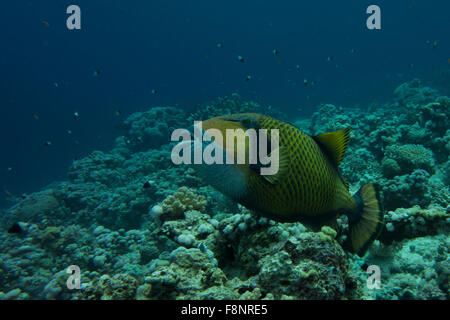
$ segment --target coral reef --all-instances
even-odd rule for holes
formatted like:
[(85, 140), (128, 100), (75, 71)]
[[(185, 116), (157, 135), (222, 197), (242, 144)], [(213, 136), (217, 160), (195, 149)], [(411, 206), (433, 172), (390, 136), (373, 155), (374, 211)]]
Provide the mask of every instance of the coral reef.
[[(262, 107), (235, 94), (198, 107), (190, 113), (176, 107), (157, 107), (133, 114), (121, 124), (124, 134), (116, 139), (114, 147), (108, 152), (95, 151), (70, 165), (67, 181), (58, 182), (22, 199), (0, 217), (0, 299), (449, 299), (450, 147), (449, 99), (433, 89), (423, 86), (418, 79), (398, 86), (394, 93), (396, 100), (393, 104), (375, 105), (366, 110), (328, 104), (319, 106), (310, 119), (299, 119), (293, 123), (311, 135), (351, 126), (351, 141), (341, 167), (343, 176), (350, 184), (350, 192), (356, 192), (363, 183), (372, 182), (379, 184), (383, 194), (385, 208), (385, 228), (367, 254), (362, 258), (344, 251), (341, 247), (349, 224), (345, 217), (338, 219), (339, 230), (326, 227), (315, 233), (300, 223), (280, 223), (259, 216), (228, 199), (195, 176), (189, 167), (173, 165), (169, 158), (172, 146), (169, 140), (172, 129), (190, 126), (193, 120), (200, 120), (223, 114), (243, 112), (262, 112), (282, 119), (288, 117), (274, 108)], [(69, 265), (80, 266), (81, 290), (71, 290), (66, 287)], [(370, 264), (381, 267), (381, 289), (369, 289), (366, 284)], [(20, 222), (23, 230), (20, 234), (6, 233), (12, 223)]]
[(131, 115), (126, 119), (121, 127), (128, 132), (125, 136), (116, 141), (116, 145), (134, 152), (145, 151), (151, 148), (155, 148), (170, 142), (170, 138), (173, 130), (177, 128), (182, 128), (187, 127), (188, 123), (185, 116), (184, 112), (180, 109), (172, 107), (156, 107), (144, 112), (138, 112)]
[(385, 156), (382, 161), (383, 171), (387, 177), (391, 177), (410, 173), (416, 169), (421, 169), (425, 170), (430, 174), (434, 173), (434, 166), (435, 166), (432, 152), (421, 145), (407, 144), (402, 145), (391, 145), (386, 147)]
[[(398, 242), (389, 246), (377, 245), (373, 247), (366, 260), (366, 265), (379, 265), (382, 271), (381, 286), (380, 290), (374, 290), (370, 293), (367, 289), (365, 294), (372, 299), (397, 299), (401, 300), (422, 299), (432, 299), (449, 300), (450, 267), (448, 258), (450, 246), (448, 236), (443, 235), (433, 236), (419, 237)], [(355, 270), (359, 264), (355, 261)]]
[(161, 204), (162, 211), (159, 217), (162, 220), (166, 220), (175, 218), (179, 217), (183, 215), (185, 211), (193, 210), (204, 211), (206, 206), (206, 200), (205, 196), (197, 194), (195, 191), (186, 187), (180, 187), (176, 193), (166, 198)]
[(438, 91), (431, 88), (423, 86), (420, 79), (416, 79), (405, 83), (396, 88), (394, 92), (394, 96), (401, 105), (407, 107), (411, 105), (422, 105), (435, 100), (439, 95)]
[(287, 116), (282, 112), (271, 106), (261, 106), (256, 102), (243, 99), (239, 94), (234, 93), (230, 96), (220, 97), (214, 101), (209, 102), (209, 103), (197, 106), (197, 109), (187, 117), (191, 124), (195, 121), (200, 121), (208, 119), (212, 117), (238, 113), (263, 113), (277, 118), (283, 120), (287, 120)]

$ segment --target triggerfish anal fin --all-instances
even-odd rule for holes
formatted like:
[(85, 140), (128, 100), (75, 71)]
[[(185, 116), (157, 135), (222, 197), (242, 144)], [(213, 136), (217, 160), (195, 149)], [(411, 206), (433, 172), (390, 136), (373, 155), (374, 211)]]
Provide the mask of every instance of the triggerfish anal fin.
[(320, 134), (316, 136), (313, 136), (313, 138), (324, 150), (328, 154), (332, 161), (336, 166), (339, 166), (347, 149), (350, 136), (350, 127), (345, 128), (345, 129), (327, 133)]

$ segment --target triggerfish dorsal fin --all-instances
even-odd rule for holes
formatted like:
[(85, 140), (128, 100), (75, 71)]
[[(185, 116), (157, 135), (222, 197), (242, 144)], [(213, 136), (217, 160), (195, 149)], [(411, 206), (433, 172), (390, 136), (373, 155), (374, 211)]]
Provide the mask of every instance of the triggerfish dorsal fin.
[(332, 161), (337, 167), (341, 162), (347, 148), (350, 136), (350, 127), (340, 130), (327, 133), (323, 133), (312, 137), (324, 150), (328, 154)]
[[(272, 184), (276, 184), (280, 182), (286, 175), (288, 173), (290, 161), (289, 153), (286, 147), (281, 146), (277, 149), (278, 151), (278, 157), (274, 157), (274, 151), (267, 156), (271, 158), (270, 166), (273, 168), (277, 166), (279, 170), (275, 174), (271, 175), (262, 175), (260, 170), (263, 166), (261, 164), (255, 165), (250, 165), (250, 168), (254, 171), (259, 174), (266, 180)], [(263, 167), (268, 167), (267, 165)]]

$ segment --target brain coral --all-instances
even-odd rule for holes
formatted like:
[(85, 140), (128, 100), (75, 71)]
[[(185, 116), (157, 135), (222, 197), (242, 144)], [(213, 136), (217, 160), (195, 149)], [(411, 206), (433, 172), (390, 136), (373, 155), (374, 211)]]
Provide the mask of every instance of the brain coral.
[(432, 151), (420, 145), (408, 144), (403, 145), (394, 145), (386, 147), (385, 157), (382, 162), (384, 171), (390, 173), (394, 172), (397, 175), (406, 174), (418, 169), (422, 169), (427, 171), (430, 173), (434, 173), (435, 165)]

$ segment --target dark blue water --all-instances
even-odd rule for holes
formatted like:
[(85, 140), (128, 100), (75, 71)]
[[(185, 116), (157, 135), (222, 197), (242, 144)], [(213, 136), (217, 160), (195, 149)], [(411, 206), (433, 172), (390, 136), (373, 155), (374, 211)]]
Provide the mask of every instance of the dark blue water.
[[(0, 18), (1, 41), (0, 66), (0, 115), (0, 186), (15, 194), (33, 191), (57, 179), (63, 179), (72, 160), (83, 156), (94, 149), (107, 150), (121, 132), (114, 127), (129, 114), (158, 105), (177, 105), (185, 109), (234, 92), (265, 105), (271, 104), (293, 115), (299, 115), (298, 108), (307, 116), (321, 103), (364, 107), (373, 102), (381, 103), (392, 99), (392, 92), (397, 85), (416, 77), (445, 88), (445, 74), (449, 69), (450, 48), (449, 37), (450, 24), (448, 17), (450, 2), (446, 1), (266, 1), (260, 0), (236, 1), (185, 0), (119, 1), (10, 1), (1, 5)], [(382, 14), (382, 30), (370, 31), (366, 29), (366, 7), (371, 4), (380, 5)], [(82, 30), (70, 31), (66, 28), (66, 7), (72, 4), (80, 5), (82, 15)], [(237, 61), (239, 54), (245, 59), (245, 64)], [(77, 121), (73, 119), (74, 112), (80, 113)], [(52, 146), (44, 146), (44, 141), (52, 141)], [(276, 57), (272, 52), (275, 48), (280, 52)], [(304, 78), (309, 81), (308, 87), (303, 85)], [(121, 109), (121, 116), (116, 115), (116, 109)], [(245, 82), (247, 74), (253, 78)]]

